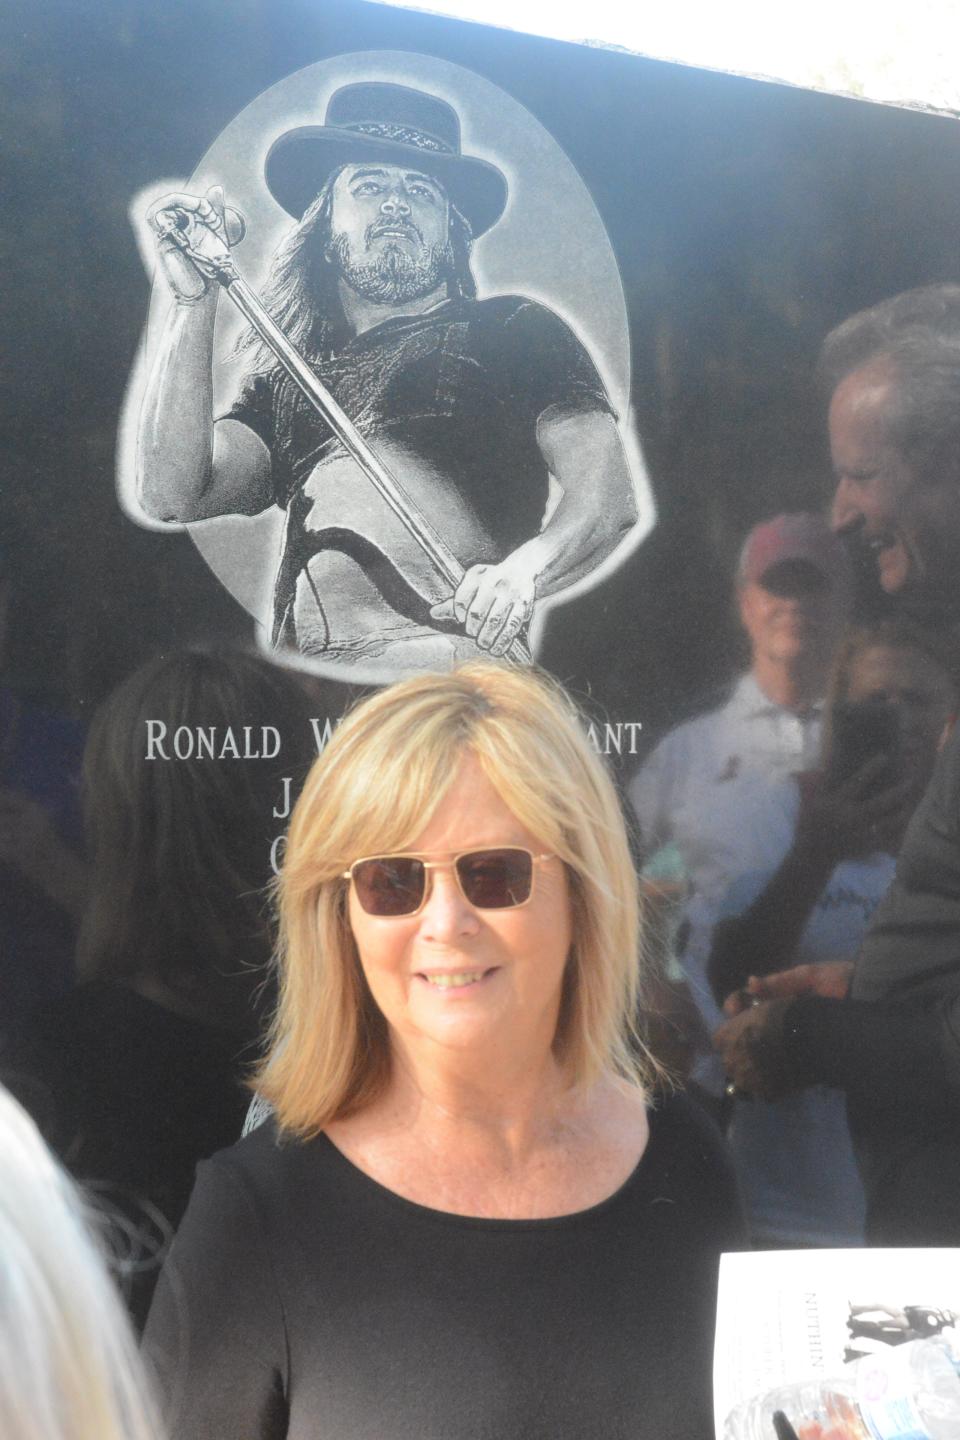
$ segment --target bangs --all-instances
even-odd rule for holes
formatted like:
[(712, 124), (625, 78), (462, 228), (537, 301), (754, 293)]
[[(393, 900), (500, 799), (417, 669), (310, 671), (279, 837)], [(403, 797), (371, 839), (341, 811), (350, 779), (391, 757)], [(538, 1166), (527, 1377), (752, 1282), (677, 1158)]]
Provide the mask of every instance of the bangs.
[[(467, 690), (458, 676), (426, 678), (379, 694), (347, 717), (312, 770), (291, 821), (282, 885), (302, 892), (336, 879), (359, 857), (411, 848), (455, 783), (464, 758), (472, 755), (507, 808), (538, 841), (604, 889), (603, 838), (611, 828), (610, 779), (589, 748), (572, 710), (561, 709), (541, 684), (493, 669), (488, 694), (478, 687)], [(495, 694), (495, 681), (502, 690), (522, 689), (520, 694)]]
[(280, 887), (288, 892), (316, 889), (338, 878), (358, 857), (406, 849), (428, 824), (456, 781), (461, 762), (470, 747), (454, 736), (419, 736), (419, 743), (411, 745), (409, 730), (397, 745), (390, 745), (390, 723), (381, 724), (373, 744), (350, 744), (334, 753), (333, 746), (316, 763), (291, 821)]

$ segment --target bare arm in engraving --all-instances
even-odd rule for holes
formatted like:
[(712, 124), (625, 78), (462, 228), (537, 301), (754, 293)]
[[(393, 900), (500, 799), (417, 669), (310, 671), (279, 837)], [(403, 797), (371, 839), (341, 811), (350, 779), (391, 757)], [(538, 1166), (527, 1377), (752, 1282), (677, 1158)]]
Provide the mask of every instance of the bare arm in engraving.
[(638, 520), (635, 492), (615, 419), (608, 413), (598, 410), (548, 417), (538, 423), (537, 442), (550, 471), (563, 491), (558, 504), (542, 532), (526, 541), (497, 565), (477, 565), (469, 568), (453, 597), (431, 611), (435, 619), (456, 619), (482, 648), (501, 656), (530, 618), (535, 600), (559, 591), (593, 570), (611, 552)]
[[(228, 513), (257, 514), (273, 501), (269, 450), (250, 428), (231, 419), (213, 423), (213, 346), (218, 297), (217, 285), (205, 288), (197, 272), (164, 238), (159, 241), (159, 260), (174, 296), (145, 390), (138, 429), (137, 457), (137, 495), (145, 510), (156, 519), (186, 522)], [(148, 220), (173, 207), (191, 217), (191, 229), (198, 235), (222, 214), (222, 194), (216, 186), (203, 198), (178, 193), (164, 197), (150, 209)]]

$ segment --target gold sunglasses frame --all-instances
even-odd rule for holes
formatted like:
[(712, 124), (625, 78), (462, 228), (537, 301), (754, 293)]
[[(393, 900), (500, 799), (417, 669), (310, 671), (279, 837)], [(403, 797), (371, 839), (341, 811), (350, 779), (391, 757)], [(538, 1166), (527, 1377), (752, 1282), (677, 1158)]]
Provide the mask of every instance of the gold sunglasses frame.
[[(436, 869), (452, 869), (461, 895), (467, 904), (483, 913), (516, 910), (529, 904), (534, 895), (536, 866), (557, 856), (551, 852), (536, 854), (525, 846), (505, 845), (473, 847), (459, 852), (451, 852), (448, 858), (443, 860), (428, 860), (421, 852), (388, 852), (359, 857), (342, 874), (342, 878), (353, 883), (353, 871), (361, 865), (373, 861), (408, 859), (420, 861), (424, 868), (424, 885), (422, 898), (416, 909), (391, 915), (378, 915), (365, 909), (358, 897), (358, 901), (365, 914), (371, 914), (372, 918), (395, 919), (409, 919), (419, 914), (426, 904), (431, 892), (429, 871)], [(530, 859), (532, 867), (529, 895), (522, 901), (512, 905), (484, 907), (476, 905), (466, 893), (457, 865), (465, 857), (490, 853), (500, 853), (505, 852), (526, 854)]]

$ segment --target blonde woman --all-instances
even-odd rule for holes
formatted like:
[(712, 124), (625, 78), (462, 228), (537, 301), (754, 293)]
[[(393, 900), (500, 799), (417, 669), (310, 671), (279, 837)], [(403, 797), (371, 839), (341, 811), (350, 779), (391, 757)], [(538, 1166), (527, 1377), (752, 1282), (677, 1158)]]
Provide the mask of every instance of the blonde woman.
[(0, 1433), (4, 1440), (159, 1440), (160, 1432), (147, 1392), (132, 1333), (99, 1249), (88, 1227), (80, 1194), (48, 1152), (34, 1124), (7, 1092), (0, 1086)]
[(313, 768), (292, 818), (280, 894), (280, 1006), (258, 1088), (276, 1112), (269, 1123), (203, 1167), (152, 1310), (146, 1339), (170, 1400), (169, 1424), (178, 1437), (417, 1440), (690, 1437), (711, 1434), (710, 1369), (717, 1255), (742, 1240), (742, 1223), (729, 1170), (709, 1125), (680, 1097), (649, 1099), (653, 1068), (630, 1039), (638, 986), (637, 888), (616, 793), (563, 692), (532, 672), (476, 663), (392, 686), (357, 707)]

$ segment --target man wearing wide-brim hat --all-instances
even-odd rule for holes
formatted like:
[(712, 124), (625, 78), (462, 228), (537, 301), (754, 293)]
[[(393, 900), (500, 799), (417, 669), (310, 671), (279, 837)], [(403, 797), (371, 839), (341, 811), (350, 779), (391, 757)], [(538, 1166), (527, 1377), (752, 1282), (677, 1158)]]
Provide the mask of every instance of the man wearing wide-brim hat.
[[(480, 652), (504, 655), (525, 632), (537, 600), (565, 589), (602, 562), (637, 521), (636, 493), (604, 384), (579, 338), (552, 311), (519, 295), (478, 299), (469, 261), (472, 241), (498, 222), (509, 200), (506, 178), (494, 164), (462, 152), (458, 114), (445, 100), (410, 87), (372, 81), (344, 86), (331, 95), (323, 123), (280, 134), (267, 153), (264, 178), (273, 197), (297, 222), (280, 244), (262, 297), (267, 310), (458, 561), (463, 580), (452, 586), (426, 567), (416, 534), (412, 539), (255, 330), (241, 337), (248, 372), (235, 404), (219, 418), (213, 414), (212, 375), (217, 286), (206, 284), (159, 224), (161, 262), (175, 299), (145, 393), (139, 437), (138, 481), (141, 504), (156, 518), (183, 522), (283, 505), (288, 520), (275, 591), (275, 639), (329, 664), (380, 678), (449, 664)], [(203, 197), (168, 194), (150, 209), (151, 220), (175, 209), (190, 240), (212, 230), (234, 242), (241, 228), (216, 186)]]

